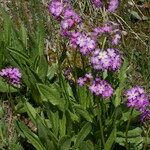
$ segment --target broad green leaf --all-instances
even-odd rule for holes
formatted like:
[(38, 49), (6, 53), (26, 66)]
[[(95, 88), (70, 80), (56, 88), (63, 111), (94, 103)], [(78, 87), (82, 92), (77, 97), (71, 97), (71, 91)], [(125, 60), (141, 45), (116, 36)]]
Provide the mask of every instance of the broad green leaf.
[(82, 107), (78, 106), (74, 106), (77, 113), (78, 114), (79, 114), (88, 121), (91, 122), (93, 121), (91, 120), (93, 120), (91, 116), (88, 112), (88, 111), (83, 109)]
[(69, 114), (72, 121), (75, 122), (73, 121), (79, 122), (80, 121), (80, 117), (76, 115), (78, 114), (74, 113), (73, 113), (69, 110), (67, 110)]
[(59, 115), (58, 111), (54, 112), (50, 111), (50, 117), (52, 128), (53, 134), (54, 132), (55, 136), (58, 136), (59, 124)]
[(42, 119), (41, 120), (40, 116), (37, 115), (36, 120), (38, 131), (38, 136), (41, 141), (47, 149), (47, 150), (51, 150), (51, 147), (50, 147), (52, 143), (50, 142), (52, 142), (51, 139), (48, 134), (49, 132), (46, 131), (51, 130), (49, 128), (44, 125)]
[(39, 76), (43, 81), (44, 82), (46, 78), (48, 69), (48, 63), (45, 57), (43, 56), (45, 55), (41, 55), (39, 58), (39, 61), (38, 66), (36, 70), (37, 70), (37, 73)]
[(17, 92), (17, 89), (13, 87), (9, 84), (2, 78), (0, 76), (0, 92), (5, 93), (7, 93), (12, 92), (10, 93), (14, 92)]
[(0, 5), (0, 9), (2, 13), (2, 17), (4, 18), (4, 22), (3, 26), (4, 28), (4, 33), (3, 31), (4, 35), (4, 39), (3, 39), (5, 43), (5, 45), (9, 45), (10, 44), (11, 34), (12, 24), (11, 20), (9, 16)]
[(62, 139), (61, 137), (58, 143), (58, 148), (61, 150), (69, 150), (71, 145), (71, 140), (70, 136), (66, 135), (67, 136), (63, 136)]
[(37, 112), (33, 106), (32, 108), (32, 106), (29, 102), (25, 102), (24, 104), (30, 119), (32, 120), (32, 123), (33, 121), (35, 125), (36, 123), (36, 118)]
[(49, 86), (42, 84), (37, 84), (37, 87), (40, 93), (43, 100), (44, 101), (49, 101), (51, 104), (56, 105), (61, 107), (59, 108), (63, 108), (64, 106), (64, 102), (62, 98), (61, 99), (59, 91), (55, 88), (55, 86), (53, 85), (49, 85)]
[(116, 137), (116, 129), (115, 127), (112, 131), (105, 144), (104, 150), (111, 150), (113, 144), (114, 144)]
[(37, 50), (34, 52), (38, 52), (38, 55), (41, 56), (44, 54), (44, 25), (42, 21), (40, 21), (37, 28)]
[[(4, 47), (0, 40), (0, 60), (2, 60), (0, 61), (0, 68), (2, 68), (3, 65), (4, 63)], [(0, 39), (1, 40), (1, 39)]]
[(116, 89), (115, 94), (116, 96), (114, 102), (115, 107), (118, 107), (121, 103), (121, 99), (123, 90), (125, 86), (127, 76), (127, 72), (128, 68), (127, 69), (128, 63), (125, 59), (122, 67), (121, 67), (118, 78), (119, 78), (119, 87)]
[(87, 88), (85, 87), (80, 87), (78, 88), (77, 86), (78, 90), (77, 88), (78, 92), (79, 100), (80, 104), (83, 109), (87, 109), (89, 107), (91, 100), (90, 101), (90, 96), (88, 94)]
[[(125, 112), (122, 112), (122, 116), (120, 120), (123, 120), (124, 122), (128, 120), (131, 112), (129, 111)], [(132, 118), (134, 118), (138, 116), (139, 114), (140, 116), (140, 112), (134, 109), (132, 114)]]
[(48, 126), (47, 127), (46, 120), (45, 119), (40, 117), (40, 116), (37, 115), (37, 119), (36, 117), (37, 121), (37, 123), (41, 133), (43, 131), (44, 132), (43, 135), (40, 135), (38, 136), (42, 136), (43, 139), (45, 134), (46, 135), (49, 137), (45, 137), (46, 138), (50, 139), (50, 140), (54, 143), (52, 144), (56, 146), (58, 142), (58, 141), (57, 137), (53, 134)]
[(94, 150), (94, 146), (92, 141), (88, 140), (87, 139), (86, 143), (89, 149), (90, 150)]
[(27, 55), (16, 49), (10, 47), (9, 46), (8, 51), (16, 55), (21, 59), (23, 59), (26, 63), (30, 64), (32, 62), (29, 61), (29, 57), (27, 57)]
[(46, 149), (41, 142), (37, 135), (34, 134), (24, 123), (17, 121), (16, 124), (17, 122), (17, 127), (19, 132), (22, 132), (25, 136), (30, 142), (37, 150), (46, 150)]
[(59, 125), (60, 123), (59, 128), (60, 137), (64, 136), (65, 134), (66, 136), (66, 126), (67, 128), (66, 123), (67, 122), (65, 112), (63, 112), (63, 116), (62, 119), (59, 119)]
[(21, 24), (21, 39), (26, 49), (27, 49), (27, 41), (28, 37), (27, 34), (27, 30), (23, 24)]
[(79, 149), (82, 150), (94, 150), (94, 146), (93, 146), (92, 142), (87, 141), (89, 142), (85, 141), (83, 141), (80, 145)]
[(52, 66), (49, 67), (48, 70), (47, 76), (49, 80), (51, 80), (57, 72), (58, 70), (58, 64), (57, 63), (53, 63)]
[(73, 148), (78, 148), (80, 145), (84, 140), (90, 132), (92, 128), (91, 124), (88, 122), (82, 127), (82, 128), (78, 134), (76, 140), (75, 144), (74, 144)]

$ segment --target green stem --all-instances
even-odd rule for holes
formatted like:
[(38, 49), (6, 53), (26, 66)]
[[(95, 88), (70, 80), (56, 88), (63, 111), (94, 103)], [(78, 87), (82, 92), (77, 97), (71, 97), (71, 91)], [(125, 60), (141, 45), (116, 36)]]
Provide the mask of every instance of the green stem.
[(102, 122), (101, 116), (102, 118), (101, 114), (102, 114), (100, 110), (100, 106), (98, 100), (99, 99), (96, 99), (97, 107), (96, 106), (97, 109), (99, 122), (100, 130), (101, 136), (103, 147), (105, 147), (105, 141), (103, 129)]
[(144, 143), (143, 150), (146, 150), (147, 146), (147, 141), (150, 129), (150, 127), (149, 127), (147, 132), (146, 133), (145, 142)]
[(102, 48), (100, 49), (104, 50), (107, 38), (108, 37), (104, 37), (103, 44), (102, 43)]
[(126, 135), (125, 140), (125, 142), (126, 150), (129, 150), (128, 145), (128, 132), (131, 120), (132, 114), (134, 109), (133, 107), (130, 113), (129, 118), (129, 119), (127, 123), (125, 137)]

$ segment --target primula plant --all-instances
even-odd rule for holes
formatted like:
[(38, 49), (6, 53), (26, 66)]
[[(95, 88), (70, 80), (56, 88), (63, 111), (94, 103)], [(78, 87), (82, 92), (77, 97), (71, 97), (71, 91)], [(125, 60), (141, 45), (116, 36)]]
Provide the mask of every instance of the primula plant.
[[(131, 11), (132, 7), (138, 10), (142, 18), (146, 18), (140, 9), (145, 5), (137, 4), (133, 1), (127, 3), (117, 0), (73, 0), (52, 0), (46, 3), (42, 1), (38, 0), (35, 2), (10, 2), (1, 4), (1, 20), (0, 55), (0, 95), (1, 103), (0, 114), (0, 149), (15, 149), (20, 150), (24, 149), (51, 150), (114, 150), (118, 149), (137, 150), (144, 150), (149, 149), (150, 139), (149, 131), (150, 107), (150, 100), (148, 92), (149, 88), (148, 83), (135, 81), (140, 78), (137, 73), (144, 76), (143, 79), (150, 79), (142, 71), (142, 65), (139, 60), (140, 55), (129, 52), (134, 43), (130, 38), (127, 40), (130, 35), (149, 50), (149, 46), (144, 39), (147, 36), (141, 36), (133, 30), (128, 23), (127, 18), (123, 18), (121, 11), (130, 12), (132, 17), (138, 18), (135, 11)], [(137, 61), (137, 70), (134, 70)], [(149, 63), (146, 58), (145, 65)], [(130, 50), (127, 41), (131, 45)]]

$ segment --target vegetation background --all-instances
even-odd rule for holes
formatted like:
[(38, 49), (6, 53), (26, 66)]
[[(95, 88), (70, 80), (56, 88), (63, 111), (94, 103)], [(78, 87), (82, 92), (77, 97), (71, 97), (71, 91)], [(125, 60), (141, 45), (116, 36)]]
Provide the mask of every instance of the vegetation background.
[[(64, 78), (63, 73), (66, 67), (71, 66), (75, 67), (75, 72), (68, 79), (76, 80), (75, 76), (80, 76), (81, 70), (84, 72), (82, 66), (82, 60), (79, 56), (75, 57), (75, 52), (66, 47), (66, 40), (62, 39), (59, 33), (59, 25), (48, 12), (48, 7), (49, 1), (45, 0), (1, 0), (0, 11), (0, 68), (7, 66), (16, 66), (22, 71), (22, 86), (19, 90), (7, 84), (0, 77), (0, 149), (23, 150), (21, 149), (53, 150), (57, 149), (66, 150), (74, 149), (81, 150), (106, 149), (104, 150), (115, 149), (125, 149), (125, 136), (126, 126), (129, 116), (129, 110), (123, 106), (123, 102), (118, 104), (121, 108), (115, 107), (114, 103), (110, 102), (109, 112), (103, 122), (103, 128), (105, 135), (105, 145), (103, 145), (99, 137), (100, 131), (97, 118), (99, 112), (97, 112), (97, 103), (95, 106), (93, 97), (85, 88), (79, 89), (76, 84), (71, 84)], [(117, 13), (111, 15), (110, 18), (114, 20), (120, 24), (123, 31), (122, 41), (122, 45), (119, 47), (126, 60), (119, 74), (121, 80), (117, 79), (124, 84), (120, 89), (133, 85), (142, 85), (149, 93), (150, 89), (150, 0), (121, 0)], [(135, 112), (129, 131), (129, 149), (139, 150), (142, 149), (149, 149), (150, 139), (148, 123), (143, 125), (137, 119), (138, 113)], [(94, 19), (94, 9), (88, 0), (73, 0), (72, 4), (75, 10), (82, 15), (84, 20), (92, 20), (97, 25), (101, 19), (100, 14)], [(114, 101), (123, 101), (121, 97), (116, 97)], [(113, 117), (117, 114), (116, 118)]]

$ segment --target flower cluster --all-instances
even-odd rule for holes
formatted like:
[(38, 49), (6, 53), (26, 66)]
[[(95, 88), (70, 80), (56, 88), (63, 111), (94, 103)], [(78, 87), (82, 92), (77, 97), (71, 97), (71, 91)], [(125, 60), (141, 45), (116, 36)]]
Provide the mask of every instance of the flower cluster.
[(2, 69), (0, 72), (0, 76), (6, 79), (8, 82), (9, 83), (15, 86), (19, 86), (18, 87), (20, 86), (21, 74), (18, 68), (17, 68), (7, 67), (9, 68)]
[(141, 119), (144, 120), (148, 118), (149, 118), (150, 114), (150, 110), (148, 110), (148, 108), (149, 104), (150, 104), (148, 95), (145, 92), (143, 88), (139, 86), (136, 86), (126, 91), (126, 94), (125, 94), (127, 98), (127, 106), (131, 108), (134, 108), (140, 111), (141, 113)]
[(107, 98), (111, 97), (113, 93), (113, 89), (110, 84), (106, 81), (104, 80), (99, 79), (101, 78), (96, 78), (93, 82), (89, 87), (89, 90), (94, 94), (97, 96), (102, 96), (103, 98)]
[(109, 83), (107, 81), (103, 80), (102, 80), (98, 77), (94, 78), (96, 79), (94, 80), (91, 74), (89, 73), (90, 74), (85, 74), (84, 76), (79, 78), (77, 82), (79, 86), (84, 86), (86, 84), (91, 92), (92, 93), (97, 96), (102, 96), (103, 98), (107, 98), (111, 97), (113, 93), (113, 89)]
[(91, 63), (94, 69), (99, 70), (110, 70), (114, 71), (120, 68), (121, 64), (121, 57), (117, 49), (109, 48), (105, 51), (102, 51), (98, 49), (94, 51), (94, 52), (90, 60)]
[(72, 29), (81, 22), (81, 19), (79, 15), (75, 12), (71, 6), (68, 1), (64, 0), (52, 0), (49, 6), (49, 10), (50, 12), (54, 17), (56, 19), (59, 21), (60, 21), (61, 29), (61, 35), (66, 37), (70, 36), (70, 30)]
[(98, 37), (103, 35), (108, 36), (109, 40), (110, 38), (110, 43), (113, 45), (118, 45), (120, 43), (121, 35), (121, 31), (117, 28), (119, 28), (119, 25), (118, 24), (111, 21), (103, 23), (103, 25), (99, 27), (94, 28), (93, 32), (93, 36), (94, 34), (95, 38), (99, 38)]
[[(121, 57), (117, 49), (109, 48), (105, 50), (107, 51), (103, 51), (98, 48), (98, 37), (104, 35), (108, 37), (111, 37), (111, 43), (112, 45), (116, 45), (118, 44), (121, 37), (119, 33), (118, 25), (113, 22), (109, 21), (104, 23), (101, 27), (96, 27), (93, 31), (89, 32), (87, 32), (85, 26), (82, 21), (80, 16), (74, 11), (69, 2), (68, 3), (64, 0), (52, 0), (49, 6), (49, 10), (50, 12), (54, 17), (56, 19), (60, 22), (61, 30), (61, 35), (69, 39), (69, 43), (72, 48), (79, 49), (80, 53), (85, 56), (89, 56), (90, 63), (91, 63), (93, 68), (97, 70), (108, 70), (115, 71), (119, 69), (121, 65)], [(105, 98), (109, 98), (113, 93), (113, 90), (111, 86), (105, 81), (98, 78), (93, 81), (93, 76), (92, 78), (91, 74), (87, 74), (83, 77), (80, 77), (77, 82), (78, 82), (79, 86), (82, 86), (88, 83), (89, 89), (92, 93), (98, 96), (101, 96)], [(101, 7), (103, 4), (101, 0), (92, 0), (92, 4), (96, 6), (97, 7)], [(113, 4), (112, 0), (110, 0), (108, 7), (108, 11), (106, 12), (114, 12), (117, 7), (114, 9), (110, 8), (115, 6), (117, 5), (111, 5)]]
[(90, 35), (86, 35), (88, 34), (81, 32), (83, 33), (75, 31), (73, 32), (72, 33), (70, 37), (70, 45), (72, 48), (76, 48), (78, 47), (80, 51), (81, 54), (86, 55), (95, 50), (96, 46), (96, 42), (94, 38), (93, 39)]
[[(108, 4), (107, 12), (108, 11), (109, 12), (113, 12), (117, 9), (119, 4), (119, 0), (110, 0)], [(102, 0), (91, 0), (91, 2), (95, 7), (100, 8), (104, 5), (103, 4)]]

